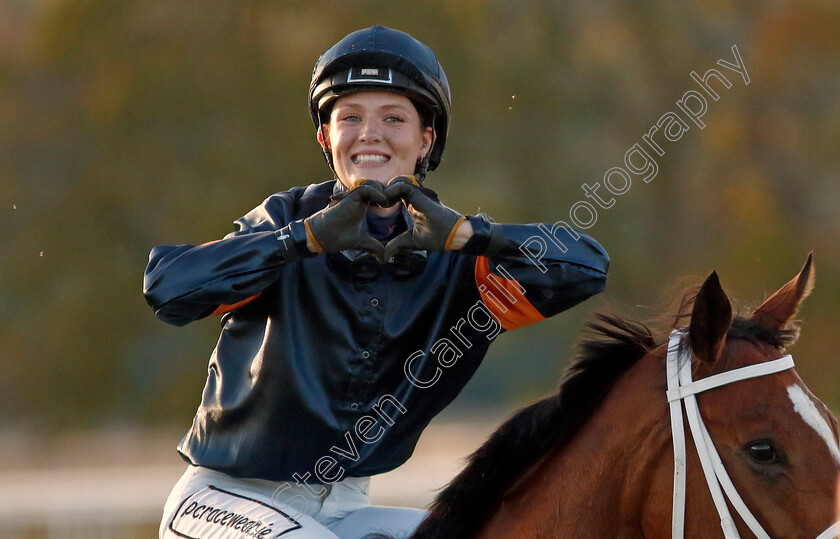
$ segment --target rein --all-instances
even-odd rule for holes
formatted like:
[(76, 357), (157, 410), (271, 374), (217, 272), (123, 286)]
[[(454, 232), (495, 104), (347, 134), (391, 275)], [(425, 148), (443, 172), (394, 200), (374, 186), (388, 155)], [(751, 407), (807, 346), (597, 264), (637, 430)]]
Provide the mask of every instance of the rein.
[[(680, 343), (684, 330), (676, 329), (671, 334), (668, 346), (666, 368), (668, 390), (666, 394), (669, 402), (674, 453), (674, 479), (672, 525), (672, 539), (682, 539), (684, 535), (686, 490), (686, 448), (683, 418), (683, 405), (707, 484), (720, 518), (720, 524), (726, 539), (736, 539), (740, 538), (726, 502), (724, 494), (754, 535), (760, 539), (771, 539), (742, 500), (725, 469), (699, 411), (695, 395), (704, 391), (739, 381), (784, 371), (795, 366), (791, 354), (772, 361), (731, 370), (696, 381), (692, 381), (691, 362), (691, 351), (686, 347), (680, 350)], [(816, 539), (830, 539), (840, 536), (840, 520), (821, 533)]]

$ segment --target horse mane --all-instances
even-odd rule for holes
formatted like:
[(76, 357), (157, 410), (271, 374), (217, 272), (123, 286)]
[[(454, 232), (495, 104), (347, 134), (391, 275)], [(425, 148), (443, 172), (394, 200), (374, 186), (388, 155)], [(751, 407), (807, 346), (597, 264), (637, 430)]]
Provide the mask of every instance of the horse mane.
[[(516, 412), (496, 430), (486, 442), (469, 457), (467, 465), (439, 494), (429, 509), (429, 514), (411, 538), (417, 539), (473, 537), (496, 511), (504, 495), (541, 458), (570, 441), (598, 407), (606, 395), (623, 374), (649, 352), (658, 347), (665, 338), (658, 339), (645, 324), (624, 319), (612, 314), (596, 313), (597, 321), (586, 323), (594, 335), (581, 342), (575, 359), (565, 372), (555, 393)], [(748, 318), (736, 317), (727, 336), (746, 339), (752, 342), (762, 341), (780, 349), (794, 341), (798, 335), (798, 328), (771, 331), (758, 325)], [(672, 319), (674, 328), (689, 316), (695, 295), (686, 293), (676, 316)]]
[(473, 536), (492, 513), (509, 487), (531, 467), (533, 463), (552, 449), (569, 441), (597, 407), (620, 376), (656, 345), (653, 335), (645, 325), (624, 320), (614, 315), (596, 314), (601, 323), (587, 323), (600, 336), (585, 340), (580, 344), (577, 358), (565, 371), (556, 393), (518, 411), (499, 427), (485, 443), (469, 457), (468, 464), (438, 496), (431, 506), (429, 514), (412, 538), (464, 538)]

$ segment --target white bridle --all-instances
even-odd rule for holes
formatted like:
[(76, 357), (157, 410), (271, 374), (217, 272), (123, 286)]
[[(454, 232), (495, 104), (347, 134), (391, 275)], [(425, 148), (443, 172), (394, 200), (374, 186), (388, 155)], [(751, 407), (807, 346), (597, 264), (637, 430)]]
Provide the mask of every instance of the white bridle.
[[(680, 343), (684, 330), (674, 330), (671, 334), (668, 346), (666, 369), (668, 386), (667, 397), (669, 401), (674, 452), (674, 478), (672, 528), (672, 539), (682, 539), (684, 535), (686, 488), (686, 446), (681, 402), (685, 404), (685, 410), (691, 432), (708, 486), (719, 515), (721, 527), (726, 539), (740, 538), (723, 495), (724, 491), (732, 505), (755, 536), (760, 539), (771, 539), (746, 506), (734, 486), (724, 466), (701, 417), (695, 395), (701, 392), (738, 381), (784, 371), (794, 367), (792, 356), (788, 355), (773, 361), (753, 365), (718, 374), (696, 381), (692, 381), (691, 362), (691, 350), (687, 347), (680, 348)], [(819, 535), (816, 539), (831, 539), (840, 536), (840, 520)]]

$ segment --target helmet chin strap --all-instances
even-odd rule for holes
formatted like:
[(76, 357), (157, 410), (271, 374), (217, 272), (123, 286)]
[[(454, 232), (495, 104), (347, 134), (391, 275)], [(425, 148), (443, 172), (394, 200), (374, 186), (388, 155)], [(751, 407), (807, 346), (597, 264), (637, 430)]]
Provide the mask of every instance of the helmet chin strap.
[(318, 126), (317, 137), (326, 161), (329, 167), (333, 173), (334, 179), (338, 179), (338, 177), (334, 167), (334, 164), (332, 159), (331, 150), (326, 143), (326, 138), (323, 131), (323, 122)]
[(424, 183), (427, 171), (428, 159), (424, 158), (418, 165), (415, 172), (415, 178), (421, 186)]
[(415, 176), (419, 184), (423, 184), (425, 179), (429, 162), (431, 158), (431, 155), (434, 148), (437, 135), (434, 129), (436, 115), (432, 113), (431, 123), (432, 127), (432, 139), (429, 150), (418, 163), (415, 170)]

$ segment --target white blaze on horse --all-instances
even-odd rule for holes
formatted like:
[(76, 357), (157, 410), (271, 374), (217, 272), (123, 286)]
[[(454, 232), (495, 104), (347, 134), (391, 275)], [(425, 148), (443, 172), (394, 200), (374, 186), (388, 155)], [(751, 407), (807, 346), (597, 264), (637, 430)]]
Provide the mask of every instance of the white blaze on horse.
[(682, 326), (669, 339), (657, 339), (645, 325), (602, 314), (592, 327), (599, 335), (582, 343), (579, 356), (568, 370), (557, 393), (517, 412), (472, 455), (466, 468), (441, 492), (414, 538), (753, 537), (835, 537), (834, 492), (840, 464), (837, 421), (824, 404), (810, 393), (783, 352), (799, 335), (791, 320), (814, 284), (811, 256), (799, 274), (748, 316), (732, 316), (731, 304), (713, 272), (693, 297), (686, 296), (675, 326)]

